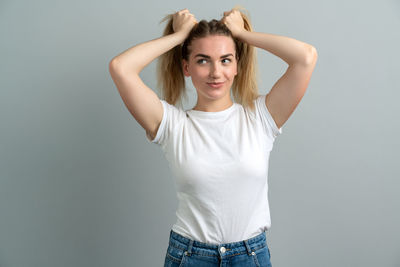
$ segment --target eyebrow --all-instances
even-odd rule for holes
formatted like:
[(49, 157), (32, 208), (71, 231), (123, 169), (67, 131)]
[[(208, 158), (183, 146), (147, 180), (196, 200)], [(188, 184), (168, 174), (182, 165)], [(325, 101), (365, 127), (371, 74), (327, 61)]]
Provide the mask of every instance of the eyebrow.
[[(212, 58), (210, 56), (203, 54), (198, 54), (194, 57), (200, 57), (209, 58), (207, 59)], [(231, 56), (233, 57), (233, 54), (229, 53), (230, 54), (223, 55), (219, 58), (225, 58)]]

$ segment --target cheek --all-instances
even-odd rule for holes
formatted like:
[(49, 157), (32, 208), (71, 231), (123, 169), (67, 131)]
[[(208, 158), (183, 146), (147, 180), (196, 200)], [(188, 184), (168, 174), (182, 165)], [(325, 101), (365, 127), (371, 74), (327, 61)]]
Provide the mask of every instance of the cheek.
[(191, 75), (193, 79), (202, 79), (207, 77), (208, 76), (208, 72), (206, 68), (193, 68), (191, 72), (192, 75)]
[(226, 74), (227, 72), (227, 76), (231, 77), (231, 79), (233, 79), (237, 73), (237, 69), (234, 67), (232, 68), (231, 68), (228, 70), (227, 70)]

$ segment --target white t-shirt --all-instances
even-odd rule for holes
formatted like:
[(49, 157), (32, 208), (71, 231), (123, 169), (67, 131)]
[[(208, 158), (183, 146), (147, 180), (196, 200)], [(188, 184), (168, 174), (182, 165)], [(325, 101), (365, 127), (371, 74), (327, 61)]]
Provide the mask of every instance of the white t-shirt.
[(173, 175), (179, 204), (176, 214), (177, 220), (171, 230), (191, 239), (206, 243), (218, 244), (241, 241), (253, 237), (270, 228), (271, 224), (268, 196), (268, 171), (269, 157), (275, 138), (282, 133), (282, 128), (278, 129), (265, 104), (265, 95), (260, 95), (255, 101), (255, 113), (237, 103), (222, 111), (216, 112), (207, 112), (195, 110), (184, 110), (169, 104), (165, 101), (161, 100), (163, 107), (163, 117), (154, 140), (146, 133), (147, 141), (160, 145), (168, 162)]

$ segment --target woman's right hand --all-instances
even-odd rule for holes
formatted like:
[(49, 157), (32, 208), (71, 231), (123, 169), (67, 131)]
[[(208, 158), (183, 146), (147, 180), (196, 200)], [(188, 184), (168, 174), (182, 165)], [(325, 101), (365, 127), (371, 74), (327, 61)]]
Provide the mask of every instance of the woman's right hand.
[(197, 20), (195, 19), (194, 15), (190, 13), (188, 9), (184, 9), (180, 11), (179, 11), (174, 14), (173, 15), (173, 28), (174, 32), (182, 32), (187, 36), (193, 27), (197, 24)]

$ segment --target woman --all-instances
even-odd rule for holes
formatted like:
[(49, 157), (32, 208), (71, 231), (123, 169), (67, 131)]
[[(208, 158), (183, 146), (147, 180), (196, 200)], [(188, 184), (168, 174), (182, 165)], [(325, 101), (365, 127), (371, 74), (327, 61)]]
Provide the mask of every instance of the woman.
[[(271, 266), (270, 253), (266, 238), (266, 232), (271, 226), (268, 198), (268, 186), (267, 179), (269, 155), (276, 137), (283, 132), (281, 127), (288, 119), (304, 95), (316, 63), (317, 53), (313, 46), (284, 36), (253, 32), (247, 17), (237, 9), (226, 12), (221, 20), (198, 21), (186, 8), (167, 17), (169, 21), (162, 37), (134, 46), (114, 58), (110, 63), (110, 73), (128, 110), (145, 130), (148, 140), (161, 146), (174, 174), (179, 204), (177, 215), (178, 220), (171, 229), (169, 243), (165, 259), (165, 266)], [(267, 95), (258, 95), (255, 79), (255, 60), (254, 47), (259, 47), (283, 59), (289, 66)], [(161, 55), (158, 72), (165, 100), (161, 100), (139, 77), (141, 70), (153, 60)], [(197, 92), (197, 103), (191, 110), (174, 107), (185, 91), (184, 76), (190, 77)], [(231, 90), (236, 102), (231, 99)]]

